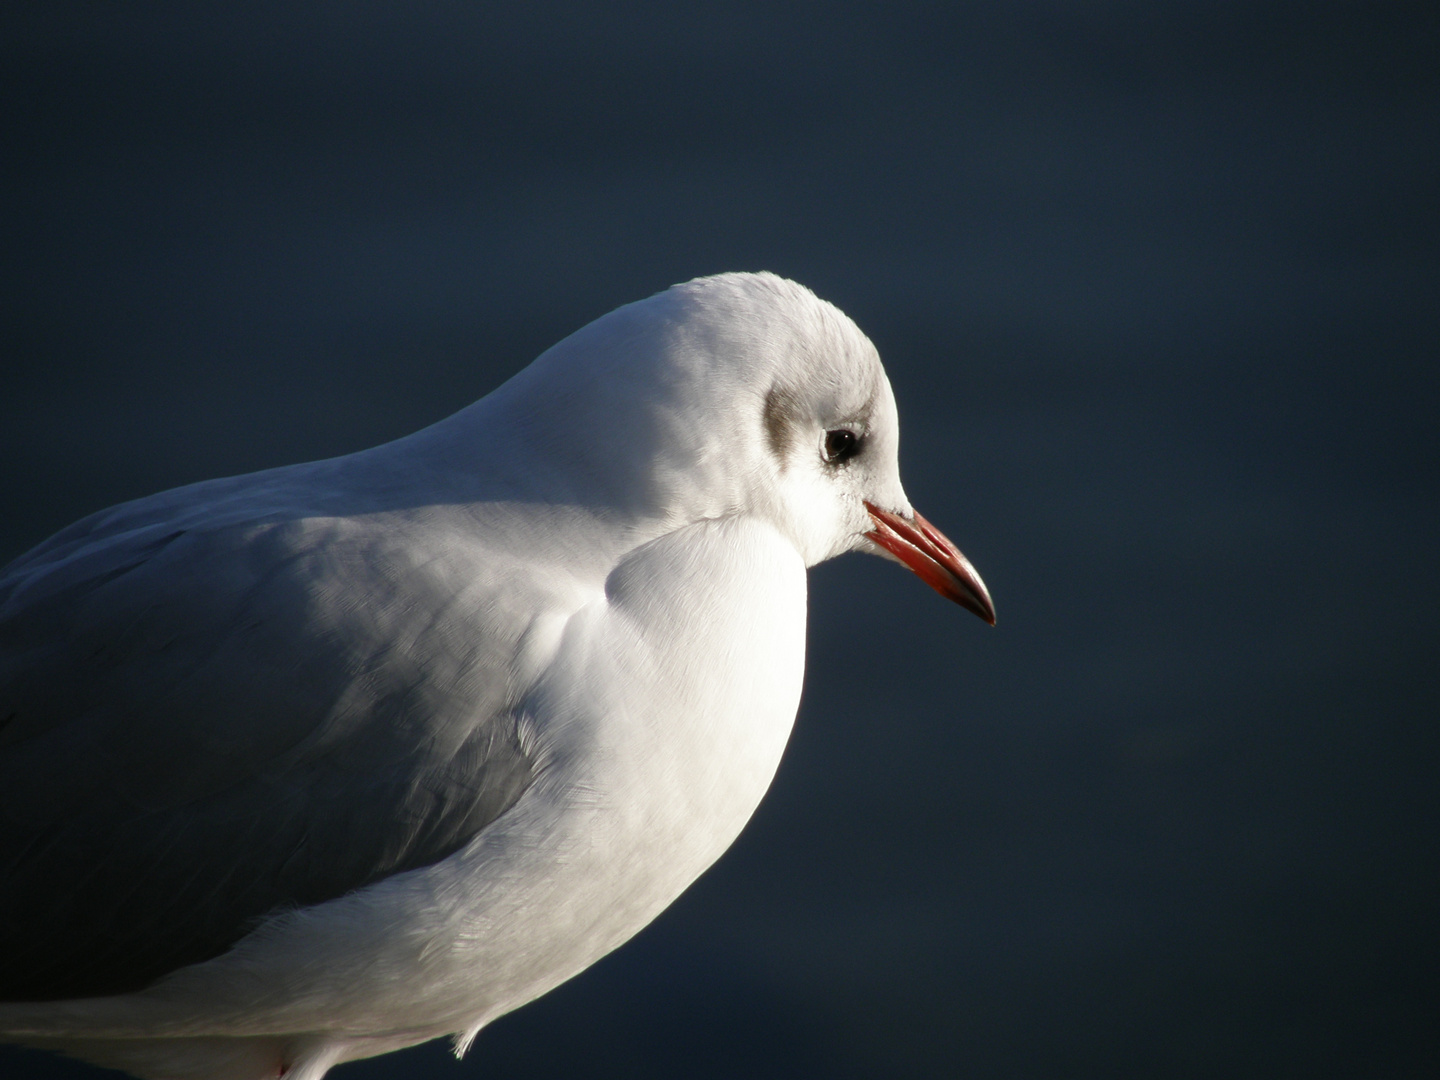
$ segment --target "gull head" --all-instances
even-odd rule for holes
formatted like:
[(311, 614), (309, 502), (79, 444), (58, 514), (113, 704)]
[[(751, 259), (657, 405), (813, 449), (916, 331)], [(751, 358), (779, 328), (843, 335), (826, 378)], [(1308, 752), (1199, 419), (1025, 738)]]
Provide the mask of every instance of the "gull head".
[(937, 591), (993, 623), (994, 609), (982, 580), (958, 549), (912, 507), (901, 483), (898, 464), (899, 424), (894, 396), (875, 346), (846, 315), (799, 284), (768, 273), (732, 273), (693, 280), (609, 313), (554, 346), (484, 402), (503, 413), (507, 442), (524, 443), (526, 465), (575, 501), (588, 501), (623, 519), (668, 528), (740, 513), (764, 518), (790, 540), (808, 567), (852, 549), (879, 554), (907, 565)]

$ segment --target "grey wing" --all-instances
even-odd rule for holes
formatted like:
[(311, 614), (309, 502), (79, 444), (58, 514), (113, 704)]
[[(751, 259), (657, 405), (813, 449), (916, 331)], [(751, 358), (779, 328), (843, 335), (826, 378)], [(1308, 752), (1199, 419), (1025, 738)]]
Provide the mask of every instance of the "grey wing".
[(483, 602), (456, 603), (453, 580), (380, 529), (333, 518), (173, 529), (161, 522), (77, 544), (50, 562), (27, 555), (0, 578), (0, 979), (0, 1000), (48, 1000), (134, 991), (174, 968), (221, 954), (272, 909), (322, 902), (401, 871), (431, 864), (458, 849), (517, 800), (534, 775), (507, 704), (508, 644), (524, 627), (484, 626)]

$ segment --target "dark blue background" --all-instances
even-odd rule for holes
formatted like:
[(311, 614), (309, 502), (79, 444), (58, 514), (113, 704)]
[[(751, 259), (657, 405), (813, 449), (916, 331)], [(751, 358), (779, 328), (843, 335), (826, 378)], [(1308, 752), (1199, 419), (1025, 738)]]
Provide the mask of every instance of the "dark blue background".
[[(908, 493), (972, 557), (995, 593), (1001, 621), (993, 632), (888, 563), (852, 557), (814, 571), (809, 676), (797, 731), (771, 795), (733, 852), (636, 941), (553, 995), (493, 1025), (459, 1066), (435, 1046), (340, 1069), (339, 1078), (1331, 1076), (1440, 1076), (1440, 740), (1437, 684), (1440, 124), (1440, 29), (1434, 4), (1058, 2), (582, 5), (363, 4), (37, 5), (0, 23), (1, 560), (92, 509), (184, 482), (354, 450), (409, 432), (473, 400), (583, 322), (681, 279), (728, 269), (771, 269), (804, 282), (851, 314), (881, 348), (901, 405)], [(101, 1073), (36, 1054), (0, 1051), (0, 1076), (99, 1077)]]

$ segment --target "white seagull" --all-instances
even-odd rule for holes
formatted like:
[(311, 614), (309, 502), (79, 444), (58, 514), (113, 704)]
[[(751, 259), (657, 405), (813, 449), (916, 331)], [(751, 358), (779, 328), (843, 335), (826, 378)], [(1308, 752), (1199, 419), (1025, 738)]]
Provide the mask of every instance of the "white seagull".
[(853, 549), (894, 556), (939, 591), (994, 623), (986, 586), (953, 544), (910, 507), (897, 472), (897, 407), (874, 346), (845, 315), (801, 286), (769, 274), (730, 274), (692, 281), (612, 312), (565, 339), (481, 401), (416, 434), (349, 456), (190, 485), (93, 514), (50, 538), (0, 572), (0, 1040), (53, 1049), (150, 1080), (319, 1080), (331, 1066), (451, 1034), (460, 1053), (484, 1025), (569, 979), (642, 929), (727, 849), (752, 814), (776, 771), (802, 692), (807, 567)]

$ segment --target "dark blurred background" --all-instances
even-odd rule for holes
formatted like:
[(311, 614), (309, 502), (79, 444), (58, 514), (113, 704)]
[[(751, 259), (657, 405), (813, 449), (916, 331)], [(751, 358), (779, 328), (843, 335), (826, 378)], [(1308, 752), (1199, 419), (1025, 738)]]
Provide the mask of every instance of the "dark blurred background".
[[(1, 145), (0, 562), (92, 509), (188, 481), (351, 451), (409, 432), (472, 401), (589, 319), (683, 279), (729, 269), (771, 269), (805, 283), (852, 315), (881, 348), (901, 405), (908, 493), (982, 569), (1001, 616), (991, 631), (891, 565), (854, 556), (814, 571), (808, 683), (795, 735), (773, 791), (736, 848), (652, 927), (584, 976), (485, 1031), (461, 1065), (436, 1045), (339, 1069), (338, 1080), (593, 1077), (1415, 1077), (1440, 1075), (1440, 703), (1436, 667), (1440, 489), (1440, 8), (1433, 4), (1192, 2), (789, 4), (477, 4), (13, 5), (0, 23)], [(107, 1074), (39, 1054), (0, 1051), (0, 1076), (99, 1079)]]

